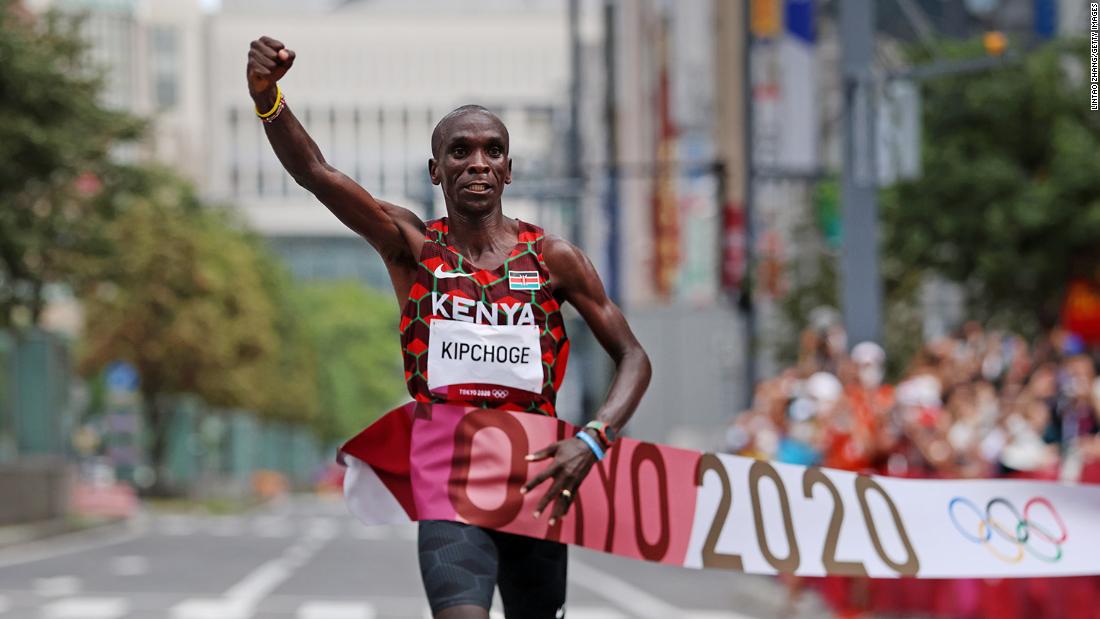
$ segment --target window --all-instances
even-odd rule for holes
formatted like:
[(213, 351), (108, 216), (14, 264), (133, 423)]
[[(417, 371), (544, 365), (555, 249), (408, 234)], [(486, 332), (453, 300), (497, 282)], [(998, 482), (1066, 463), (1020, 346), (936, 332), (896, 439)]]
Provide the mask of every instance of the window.
[(150, 35), (150, 67), (152, 75), (152, 80), (154, 103), (157, 110), (171, 109), (177, 107), (179, 96), (179, 32), (171, 26), (156, 26), (151, 28)]

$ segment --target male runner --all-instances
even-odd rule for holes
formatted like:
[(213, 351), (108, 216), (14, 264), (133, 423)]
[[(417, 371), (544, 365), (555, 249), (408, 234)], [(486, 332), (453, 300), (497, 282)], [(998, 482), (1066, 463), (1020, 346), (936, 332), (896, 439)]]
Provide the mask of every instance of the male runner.
[[(649, 383), (651, 364), (617, 306), (610, 301), (592, 264), (578, 248), (531, 225), (502, 215), (501, 196), (511, 177), (508, 131), (498, 117), (478, 106), (463, 106), (446, 115), (433, 131), (428, 171), (433, 184), (441, 185), (447, 209), (446, 218), (426, 223), (409, 210), (377, 199), (349, 178), (329, 165), (289, 108), (276, 84), (293, 64), (296, 55), (279, 41), (263, 36), (252, 42), (247, 67), (248, 88), (275, 154), (297, 183), (312, 192), (339, 220), (368, 241), (383, 258), (402, 312), (401, 331), (409, 393), (419, 402), (449, 402), (554, 415), (555, 395), (564, 375), (568, 346), (559, 303), (572, 303), (615, 363), (616, 373), (605, 402), (591, 427), (528, 456), (532, 460), (553, 459), (549, 466), (525, 485), (524, 492), (552, 479), (533, 516), (537, 518), (553, 500), (551, 523), (564, 515), (577, 488), (603, 449), (612, 447), (617, 433), (630, 418)], [(512, 535), (454, 522), (421, 521), (418, 542), (421, 573), (431, 608), (436, 619), (487, 619), (494, 586), (499, 585), (506, 615), (512, 619), (563, 618), (566, 583), (566, 547), (560, 543)]]

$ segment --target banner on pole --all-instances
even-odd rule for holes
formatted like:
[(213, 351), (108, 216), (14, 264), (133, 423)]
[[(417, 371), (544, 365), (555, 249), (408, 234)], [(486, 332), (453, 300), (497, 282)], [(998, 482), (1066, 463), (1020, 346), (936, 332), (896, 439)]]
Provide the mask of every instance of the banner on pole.
[(762, 574), (833, 575), (934, 578), (1003, 578), (1100, 574), (1100, 535), (1094, 525), (1100, 518), (1100, 487), (1014, 480), (919, 480), (860, 475), (838, 470), (782, 464), (623, 439), (591, 471), (578, 490), (569, 513), (553, 527), (532, 514), (547, 485), (523, 496), (519, 489), (548, 462), (528, 463), (523, 457), (577, 431), (565, 422), (537, 415), (448, 405), (409, 404), (387, 414), (342, 447), (340, 458), (348, 467), (344, 488), (350, 511), (367, 525), (427, 520), (449, 520), (606, 551), (620, 556), (693, 568), (722, 568)]

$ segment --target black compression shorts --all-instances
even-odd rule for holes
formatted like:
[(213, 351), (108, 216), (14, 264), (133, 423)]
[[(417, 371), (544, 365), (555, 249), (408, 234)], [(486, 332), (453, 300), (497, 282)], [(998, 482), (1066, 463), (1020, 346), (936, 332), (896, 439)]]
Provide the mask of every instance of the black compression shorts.
[(452, 521), (421, 521), (419, 525), (418, 550), (420, 568), (427, 597), (433, 614), (456, 605), (475, 605), (487, 609), (491, 607), (494, 586), (499, 586), (507, 619), (558, 619), (563, 618), (566, 588), (567, 548), (565, 544), (494, 531)]

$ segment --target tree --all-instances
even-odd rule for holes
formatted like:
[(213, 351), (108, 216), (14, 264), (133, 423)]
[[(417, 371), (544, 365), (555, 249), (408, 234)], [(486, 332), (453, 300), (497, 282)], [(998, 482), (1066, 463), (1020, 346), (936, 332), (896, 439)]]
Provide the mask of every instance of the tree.
[(163, 461), (171, 412), (165, 396), (193, 392), (213, 406), (239, 407), (289, 416), (285, 404), (299, 398), (298, 376), (279, 376), (287, 361), (281, 353), (283, 317), (272, 293), (279, 288), (265, 254), (256, 250), (255, 241), (235, 228), (222, 211), (201, 206), (189, 185), (164, 171), (136, 169), (118, 179), (119, 185), (105, 188), (101, 195), (118, 214), (105, 228), (106, 250), (87, 266), (86, 285), (80, 290), (87, 317), (80, 364), (85, 373), (94, 373), (113, 360), (125, 360), (137, 367), (146, 426), (151, 431), (150, 460), (158, 474)]
[[(1091, 275), (1100, 263), (1096, 241), (1100, 234), (1100, 116), (1088, 109), (1087, 75), (1082, 64), (1088, 50), (1060, 42), (1025, 56), (1020, 63), (988, 72), (935, 79), (923, 85), (923, 176), (882, 193), (884, 272), (889, 287), (906, 288), (914, 273), (928, 269), (964, 285), (969, 292), (970, 312), (976, 318), (1031, 332), (1053, 321), (1070, 275)], [(943, 53), (956, 57), (981, 53), (976, 45), (946, 48)]]
[(396, 342), (398, 314), (392, 297), (371, 290), (355, 282), (339, 283), (314, 283), (302, 285), (297, 295), (299, 316), (305, 321), (319, 360), (318, 368), (323, 431), (327, 439), (344, 439), (350, 437), (407, 397), (402, 379), (403, 373), (400, 349)]
[(325, 429), (324, 419), (320, 415), (320, 401), (317, 355), (314, 342), (309, 331), (308, 318), (297, 311), (297, 300), (300, 294), (299, 285), (295, 282), (279, 260), (272, 255), (262, 240), (249, 235), (247, 239), (253, 250), (260, 258), (257, 275), (267, 294), (275, 306), (274, 328), (278, 336), (278, 351), (269, 361), (263, 399), (256, 410), (264, 417), (286, 421), (308, 422), (321, 432)]
[(82, 253), (98, 243), (103, 221), (111, 215), (96, 208), (104, 204), (91, 199), (102, 175), (111, 167), (107, 153), (120, 140), (138, 137), (142, 124), (125, 114), (110, 111), (98, 103), (102, 82), (85, 60), (84, 47), (76, 35), (76, 22), (51, 13), (36, 21), (13, 10), (11, 0), (0, 0), (0, 119), (0, 207), (0, 328), (37, 322), (44, 305), (43, 288), (48, 283), (67, 280), (72, 263), (65, 258)]

